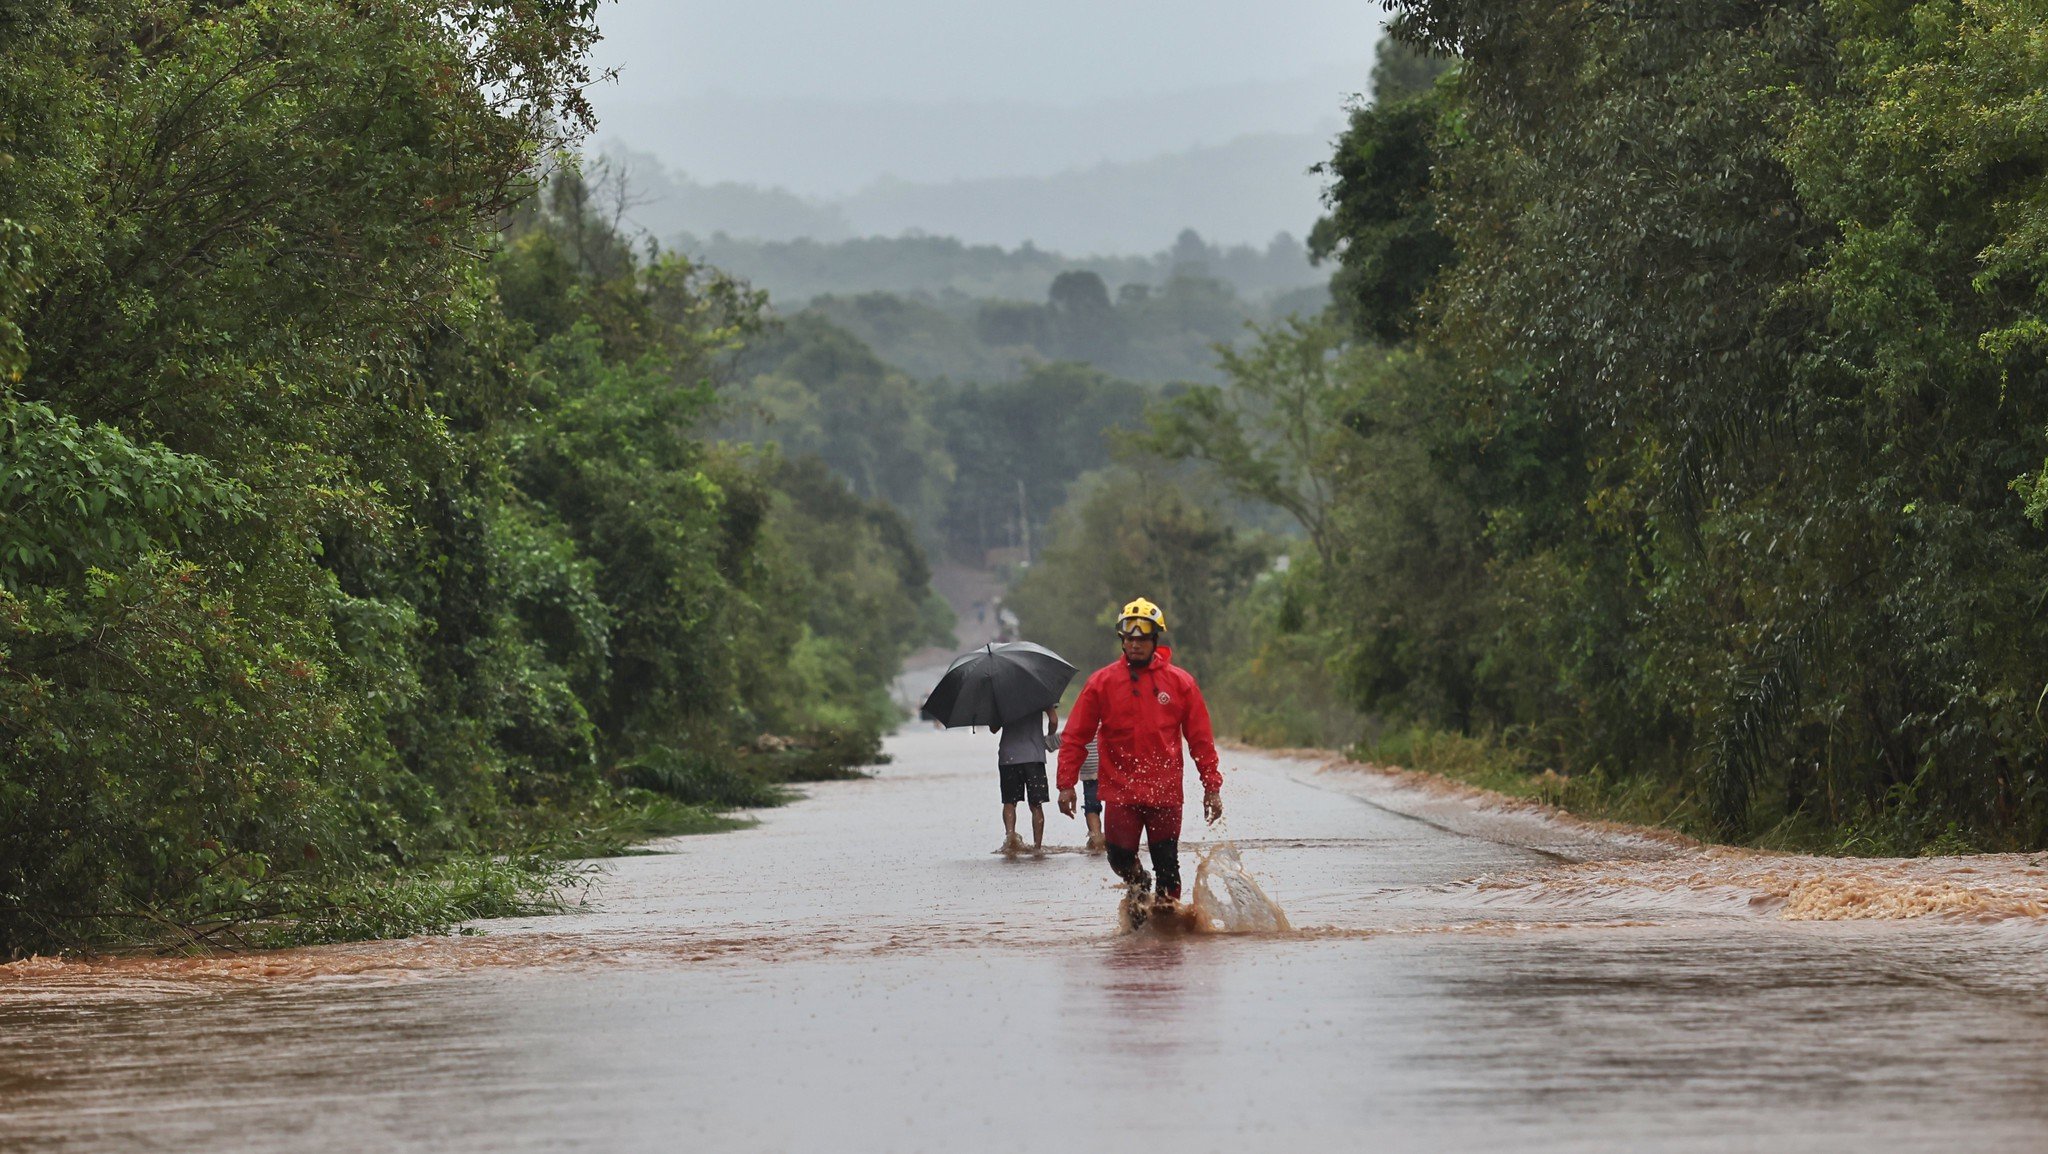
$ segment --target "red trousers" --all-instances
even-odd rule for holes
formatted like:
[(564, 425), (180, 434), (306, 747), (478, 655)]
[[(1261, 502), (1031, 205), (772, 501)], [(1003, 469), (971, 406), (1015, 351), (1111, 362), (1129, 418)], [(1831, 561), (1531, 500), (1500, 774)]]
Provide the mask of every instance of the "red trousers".
[(1182, 825), (1183, 806), (1144, 806), (1119, 803), (1104, 803), (1104, 839), (1108, 846), (1137, 852), (1141, 830), (1145, 835), (1149, 845), (1158, 846), (1164, 843), (1177, 843)]

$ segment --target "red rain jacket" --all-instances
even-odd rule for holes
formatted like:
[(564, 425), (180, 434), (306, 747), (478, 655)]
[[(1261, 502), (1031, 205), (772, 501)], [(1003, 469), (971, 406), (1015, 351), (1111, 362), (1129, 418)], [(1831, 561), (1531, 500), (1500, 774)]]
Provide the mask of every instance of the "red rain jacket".
[(1095, 739), (1099, 756), (1098, 790), (1102, 802), (1179, 808), (1183, 803), (1184, 766), (1181, 744), (1184, 735), (1206, 791), (1220, 791), (1221, 780), (1210, 715), (1194, 677), (1170, 662), (1170, 648), (1160, 646), (1147, 666), (1134, 672), (1121, 657), (1091, 675), (1078, 697), (1061, 738), (1057, 784), (1062, 791), (1076, 787), (1087, 744)]

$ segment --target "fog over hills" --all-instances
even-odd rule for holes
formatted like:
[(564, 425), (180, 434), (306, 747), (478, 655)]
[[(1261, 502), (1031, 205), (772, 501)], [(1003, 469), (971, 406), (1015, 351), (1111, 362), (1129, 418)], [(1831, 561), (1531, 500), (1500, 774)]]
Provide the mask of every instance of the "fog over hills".
[(1264, 245), (1280, 232), (1302, 237), (1319, 214), (1321, 179), (1307, 170), (1330, 152), (1327, 133), (1263, 133), (1136, 161), (1098, 163), (1045, 176), (1015, 175), (933, 181), (879, 180), (849, 195), (826, 197), (733, 182), (705, 183), (673, 170), (651, 151), (644, 151), (614, 132), (603, 149), (633, 190), (629, 220), (656, 237), (728, 235), (763, 240), (832, 240), (911, 233), (951, 236), (972, 244), (1033, 245), (1076, 254), (1148, 254), (1167, 248), (1186, 227), (1215, 243)]
[(1075, 253), (1150, 252), (1167, 246), (1183, 228), (1193, 228), (1211, 241), (1261, 244), (1281, 231), (1304, 236), (1318, 215), (1320, 179), (1307, 170), (1328, 155), (1327, 139), (1319, 135), (1271, 133), (1141, 161), (1103, 164), (1044, 177), (997, 177), (932, 184), (880, 182), (841, 202), (859, 232), (886, 235), (913, 228), (980, 242), (1016, 245), (1026, 241)]
[(1329, 66), (1294, 78), (1206, 85), (1156, 93), (1092, 97), (1051, 93), (1037, 99), (848, 98), (786, 95), (602, 93), (603, 136), (630, 144), (707, 183), (734, 181), (786, 188), (802, 196), (844, 198), (886, 177), (916, 183), (1007, 176), (1039, 176), (1114, 161), (1134, 161), (1273, 132), (1331, 137), (1341, 129), (1343, 107), (1365, 82), (1367, 67)]
[(634, 222), (663, 239), (686, 233), (773, 242), (923, 234), (1015, 250), (1025, 244), (1078, 256), (1156, 255), (1189, 228), (1213, 245), (1266, 248), (1280, 232), (1301, 238), (1319, 214), (1319, 181), (1304, 170), (1329, 154), (1350, 102), (1367, 85), (1386, 10), (1357, 0), (1274, 0), (1255, 6), (1223, 0), (1047, 0), (1033, 5), (965, 6), (934, 0), (848, 5), (821, 0), (617, 0), (604, 6), (595, 62), (606, 78), (588, 91), (601, 124), (597, 146), (640, 152)]

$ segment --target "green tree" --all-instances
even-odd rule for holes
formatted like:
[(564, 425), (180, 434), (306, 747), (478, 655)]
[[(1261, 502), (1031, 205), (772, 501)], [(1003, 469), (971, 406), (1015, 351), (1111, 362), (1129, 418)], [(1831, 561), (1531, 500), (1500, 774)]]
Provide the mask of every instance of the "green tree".
[(1363, 335), (1387, 342), (1399, 341), (1412, 330), (1421, 293), (1454, 256), (1450, 238), (1440, 229), (1430, 195), (1437, 132), (1454, 96), (1435, 87), (1450, 59), (1420, 51), (1390, 36), (1377, 45), (1371, 102), (1353, 109), (1334, 156), (1314, 169), (1330, 181), (1323, 198), (1331, 213), (1317, 222), (1308, 236), (1308, 250), (1314, 263), (1337, 262), (1330, 292), (1340, 317)]
[(1446, 382), (1441, 363), (1410, 350), (1346, 343), (1338, 326), (1326, 319), (1265, 329), (1246, 353), (1223, 353), (1227, 385), (1196, 388), (1152, 407), (1146, 449), (1169, 459), (1195, 462), (1240, 499), (1282, 510), (1294, 519), (1309, 548), (1294, 548), (1290, 568), (1262, 583), (1256, 599), (1231, 617), (1229, 650), (1235, 655), (1216, 694), (1228, 724), (1294, 744), (1356, 737), (1357, 719), (1345, 714), (1342, 697), (1364, 710), (1466, 731), (1509, 714), (1494, 682), (1480, 672), (1486, 626), (1495, 619), (1486, 568), (1490, 558), (1472, 502), (1444, 475), (1459, 446), (1438, 409)]
[[(1483, 561), (1486, 611), (1469, 618), (1476, 716), (1510, 728), (1531, 752), (1570, 769), (1669, 782), (1705, 805), (1724, 837), (1775, 827), (1873, 830), (1871, 843), (1911, 849), (1954, 827), (2009, 845), (2043, 838), (2039, 729), (2022, 717), (2041, 680), (2033, 625), (2014, 611), (2040, 562), (2042, 539), (2021, 513), (2040, 439), (2034, 233), (2041, 167), (2025, 109), (2041, 73), (2030, 4), (1714, 4), (1678, 9), (1565, 10), (1512, 0), (1452, 4), (1412, 0), (1396, 31), (1420, 49), (1459, 57), (1457, 74), (1405, 109), (1413, 129), (1359, 118), (1334, 165), (1333, 213), (1317, 246), (1363, 278), (1340, 294), (1364, 334), (1396, 338), (1412, 318), (1447, 374), (1419, 394), (1419, 436), (1456, 533), (1430, 548)], [(1423, 225), (1451, 246), (1444, 259), (1405, 265), (1381, 260), (1399, 236), (1423, 237)]]
[(1199, 460), (1213, 470), (1238, 496), (1282, 509), (1297, 522), (1326, 566), (1336, 545), (1332, 520), (1337, 495), (1333, 456), (1348, 433), (1343, 422), (1351, 400), (1338, 359), (1341, 331), (1326, 321), (1292, 320), (1259, 332), (1249, 350), (1218, 349), (1219, 361), (1229, 381), (1227, 386), (1195, 386), (1149, 412), (1151, 431), (1146, 448), (1167, 458)]
[(1118, 355), (1124, 339), (1119, 317), (1111, 303), (1106, 285), (1097, 273), (1087, 270), (1066, 270), (1055, 277), (1048, 291), (1048, 309), (1051, 315), (1052, 343), (1060, 359), (1105, 364)]
[(482, 1), (348, 6), (306, 1), (223, 7), (193, 4), (46, 6), (0, 19), (0, 220), (7, 221), (1, 343), (11, 384), (0, 394), (9, 568), (0, 580), (0, 841), (0, 951), (90, 936), (134, 918), (179, 917), (260, 897), (279, 909), (288, 876), (348, 868), (364, 860), (378, 720), (410, 679), (363, 676), (411, 624), (409, 607), (353, 597), (323, 564), (322, 541), (342, 532), (389, 539), (415, 463), (446, 451), (445, 431), (411, 368), (436, 329), (461, 323), (482, 301), (475, 252), (524, 187), (533, 152), (588, 121), (582, 52), (595, 36), (589, 4), (519, 5)]
[(1018, 382), (934, 389), (932, 402), (955, 473), (941, 523), (946, 541), (973, 557), (992, 547), (1020, 545), (1028, 532), (1042, 535), (1077, 477), (1110, 464), (1116, 439), (1139, 424), (1146, 394), (1141, 387), (1078, 364), (1061, 363), (1035, 368)]
[[(0, 954), (163, 931), (201, 942), (398, 933), (521, 908), (554, 877), (533, 853), (580, 853), (646, 801), (635, 781), (722, 805), (774, 796), (738, 745), (773, 724), (830, 729), (764, 772), (832, 772), (874, 754), (886, 715), (874, 708), (898, 655), (939, 627), (915, 540), (872, 502), (832, 507), (798, 474), (709, 439), (709, 415), (760, 325), (763, 300), (730, 278), (630, 244), (571, 167), (536, 180), (536, 161), (589, 125), (581, 92), (593, 5), (458, 0), (362, 5), (289, 0), (264, 5), (62, 5), (0, 16)], [(800, 619), (778, 609), (787, 590), (814, 588), (847, 612)], [(826, 518), (860, 514), (843, 556), (814, 548)]]
[(1017, 613), (1023, 636), (1050, 646), (1083, 668), (1115, 657), (1113, 627), (1117, 608), (1138, 595), (1153, 598), (1166, 612), (1176, 660), (1202, 674), (1228, 664), (1215, 647), (1222, 623), (1272, 557), (1267, 542), (1243, 535), (1213, 502), (1202, 500), (1155, 461), (1096, 472), (1084, 478), (1054, 524), (1051, 543), (1006, 596), (1006, 604)]
[(791, 456), (817, 455), (849, 481), (860, 496), (893, 504), (922, 526), (935, 524), (953, 470), (921, 386), (885, 363), (856, 337), (820, 316), (804, 314), (790, 319), (748, 349), (743, 364), (745, 378), (727, 393), (726, 433), (736, 439), (775, 443)]

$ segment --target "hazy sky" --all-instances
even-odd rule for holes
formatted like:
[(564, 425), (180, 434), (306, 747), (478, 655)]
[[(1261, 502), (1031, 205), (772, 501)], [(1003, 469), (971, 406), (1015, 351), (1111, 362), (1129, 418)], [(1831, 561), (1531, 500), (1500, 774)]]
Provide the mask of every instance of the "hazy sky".
[[(592, 91), (600, 143), (636, 150), (696, 184), (756, 184), (842, 207), (859, 232), (933, 230), (975, 242), (1033, 242), (1083, 250), (1153, 253), (1190, 227), (1215, 240), (1261, 244), (1283, 229), (1299, 237), (1318, 216), (1321, 179), (1306, 168), (1327, 154), (1349, 97), (1366, 88), (1386, 12), (1372, 0), (1041, 0), (1027, 4), (965, 4), (951, 0), (615, 0), (601, 9), (597, 65), (618, 70), (618, 80)], [(701, 234), (739, 226), (707, 218), (685, 227)], [(1238, 171), (1253, 157), (1273, 170)], [(1042, 190), (1015, 182), (1053, 178)]]
[(619, 80), (592, 93), (606, 137), (653, 153), (693, 179), (779, 185), (810, 196), (841, 197), (886, 177), (915, 181), (1042, 175), (1109, 161), (1144, 160), (1253, 133), (1332, 133), (1346, 95), (1364, 88), (1384, 12), (1371, 0), (1055, 0), (993, 5), (934, 0), (746, 0), (619, 0), (602, 8), (598, 64), (620, 69)]
[(934, 101), (989, 99), (1080, 101), (1236, 83), (1295, 79), (1337, 65), (1356, 66), (1361, 88), (1384, 13), (1372, 0), (1041, 0), (1020, 4), (982, 4), (945, 0), (746, 0), (619, 0), (602, 8), (599, 63), (621, 68), (622, 81), (610, 98), (633, 102), (719, 91), (750, 97)]

